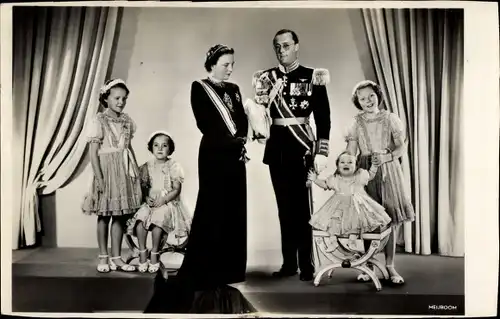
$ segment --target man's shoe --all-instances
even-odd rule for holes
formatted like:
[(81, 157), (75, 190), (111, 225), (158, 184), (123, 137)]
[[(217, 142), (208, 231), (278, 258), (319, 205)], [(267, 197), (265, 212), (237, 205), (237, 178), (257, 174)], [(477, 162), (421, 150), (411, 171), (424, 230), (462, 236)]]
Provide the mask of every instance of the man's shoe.
[(301, 281), (312, 281), (314, 277), (312, 273), (306, 272), (301, 272), (299, 277)]
[(296, 275), (297, 271), (289, 271), (281, 269), (279, 271), (275, 272), (272, 273), (272, 276), (276, 278), (281, 278), (290, 277)]

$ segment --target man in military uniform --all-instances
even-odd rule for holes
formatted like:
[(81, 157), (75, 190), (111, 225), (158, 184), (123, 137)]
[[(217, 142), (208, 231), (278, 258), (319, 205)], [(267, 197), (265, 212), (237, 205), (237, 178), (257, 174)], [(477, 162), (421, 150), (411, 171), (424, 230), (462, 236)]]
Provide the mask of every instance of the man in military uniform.
[[(311, 212), (311, 190), (307, 185), (307, 174), (312, 168), (318, 173), (325, 167), (329, 150), (330, 118), (330, 109), (326, 86), (329, 81), (329, 72), (325, 69), (313, 69), (300, 65), (298, 61), (299, 39), (293, 30), (280, 30), (275, 36), (273, 41), (275, 53), (279, 63), (277, 67), (255, 73), (253, 79), (255, 94), (254, 102), (264, 106), (269, 113), (271, 125), (266, 144), (263, 162), (268, 165), (277, 202), (279, 213), (283, 262), (281, 269), (273, 273), (274, 277), (286, 277), (295, 275), (300, 268), (300, 280), (309, 281), (313, 279), (314, 269), (312, 258), (312, 229), (309, 223)], [(317, 128), (315, 137), (308, 122), (312, 112)]]

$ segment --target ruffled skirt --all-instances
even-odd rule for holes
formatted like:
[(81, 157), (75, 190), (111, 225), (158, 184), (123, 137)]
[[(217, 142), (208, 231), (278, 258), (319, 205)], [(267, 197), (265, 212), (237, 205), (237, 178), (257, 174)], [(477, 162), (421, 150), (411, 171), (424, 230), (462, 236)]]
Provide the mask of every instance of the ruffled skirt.
[[(375, 177), (370, 181), (366, 187), (366, 191), (373, 199), (384, 207), (386, 211), (392, 219), (392, 225), (397, 225), (405, 222), (414, 221), (414, 209), (410, 199), (409, 193), (406, 189), (402, 170), (399, 160), (395, 160), (384, 164), (379, 168)], [(360, 158), (359, 168), (369, 169), (371, 165), (371, 156), (362, 156)]]
[(144, 203), (133, 217), (127, 221), (127, 233), (136, 237), (136, 225), (140, 220), (146, 230), (151, 230), (153, 226), (159, 227), (165, 232), (169, 234), (173, 232), (178, 237), (187, 237), (190, 230), (191, 218), (185, 205), (179, 200), (174, 200), (159, 207), (150, 207)]
[[(99, 160), (104, 180), (104, 190), (101, 194), (97, 190), (97, 180), (94, 174), (89, 192), (85, 194), (82, 205), (82, 209), (85, 214), (93, 214), (103, 216), (117, 216), (131, 214), (135, 213), (142, 203), (142, 196), (139, 177), (134, 177), (130, 176), (127, 170), (124, 161), (123, 151), (105, 153), (99, 155)], [(136, 165), (134, 162), (129, 164)]]
[(375, 231), (378, 227), (383, 228), (391, 222), (390, 218), (387, 214), (382, 206), (365, 194), (344, 195), (340, 194), (333, 194), (325, 203), (311, 218), (310, 223), (314, 228), (328, 232), (332, 235), (338, 236), (342, 235), (366, 233)]

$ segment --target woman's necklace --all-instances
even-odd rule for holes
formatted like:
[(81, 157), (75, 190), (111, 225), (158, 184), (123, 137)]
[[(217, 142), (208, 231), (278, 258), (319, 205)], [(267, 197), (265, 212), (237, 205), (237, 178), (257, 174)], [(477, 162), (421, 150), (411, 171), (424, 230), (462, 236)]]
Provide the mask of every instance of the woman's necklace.
[(210, 76), (207, 77), (207, 78), (209, 82), (218, 87), (224, 87), (225, 85), (224, 81), (215, 79), (214, 77)]

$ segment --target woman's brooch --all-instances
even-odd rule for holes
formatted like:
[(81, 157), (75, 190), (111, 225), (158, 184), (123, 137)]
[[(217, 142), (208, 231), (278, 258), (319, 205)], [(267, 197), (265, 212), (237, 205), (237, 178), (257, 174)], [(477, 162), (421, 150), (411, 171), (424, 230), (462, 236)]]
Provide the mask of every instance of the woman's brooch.
[(233, 106), (230, 96), (226, 93), (224, 93), (224, 102), (228, 107), (231, 110), (229, 111), (233, 111)]

